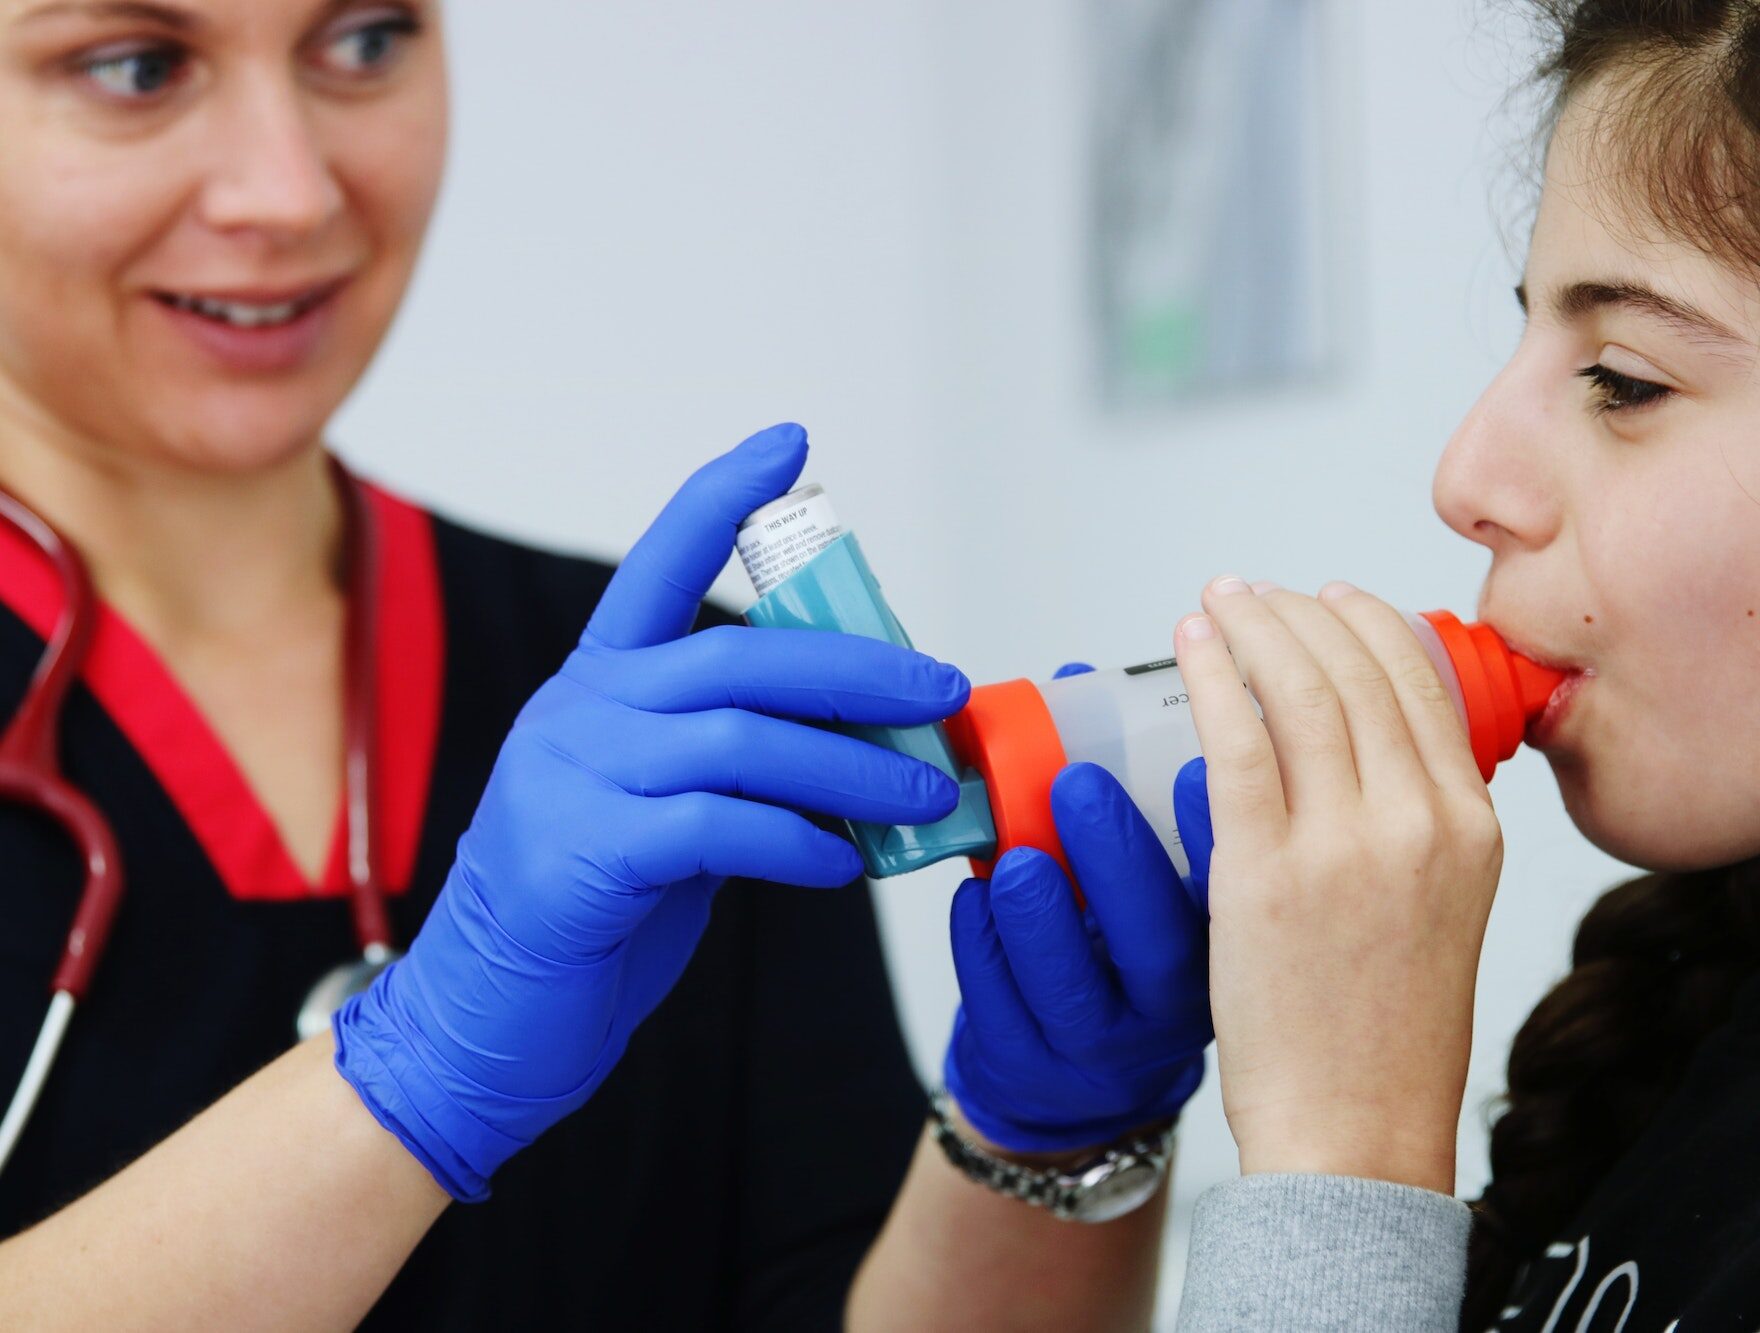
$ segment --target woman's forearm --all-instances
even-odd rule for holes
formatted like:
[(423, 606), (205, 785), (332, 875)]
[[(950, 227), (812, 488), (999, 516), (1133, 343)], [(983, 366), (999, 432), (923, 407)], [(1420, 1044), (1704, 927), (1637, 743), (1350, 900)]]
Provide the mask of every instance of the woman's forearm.
[(375, 1120), (332, 1066), (333, 1044), (328, 1033), (300, 1045), (248, 1080), (118, 1175), (25, 1233), (0, 1244), (0, 1326), (39, 1329), (226, 1327), (296, 1329), (351, 1328), (361, 1320), (449, 1201), (423, 1166)]
[(986, 1330), (1148, 1329), (1154, 1304), (1167, 1184), (1146, 1205), (1112, 1222), (1092, 1225), (1062, 1221), (1040, 1209), (987, 1189), (956, 1172), (927, 1131), (919, 1143), (904, 1187), (881, 1234), (858, 1275), (849, 1302), (847, 1324), (852, 1333), (875, 1333), (886, 1330)]

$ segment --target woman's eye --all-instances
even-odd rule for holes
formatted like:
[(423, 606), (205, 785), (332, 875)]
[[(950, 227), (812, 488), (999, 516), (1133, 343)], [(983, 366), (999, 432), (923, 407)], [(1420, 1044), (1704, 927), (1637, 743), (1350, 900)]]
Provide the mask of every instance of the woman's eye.
[(399, 15), (386, 17), (354, 28), (325, 42), (322, 62), (333, 70), (347, 76), (371, 75), (392, 64), (408, 40), (419, 31), (419, 25), (412, 15)]
[(149, 101), (170, 87), (182, 76), (188, 65), (188, 53), (172, 47), (152, 47), (96, 56), (81, 62), (79, 72), (108, 96), (133, 101)]
[(1627, 375), (1598, 363), (1575, 372), (1580, 376), (1590, 381), (1595, 390), (1594, 410), (1600, 414), (1640, 408), (1669, 396), (1675, 391), (1664, 385)]

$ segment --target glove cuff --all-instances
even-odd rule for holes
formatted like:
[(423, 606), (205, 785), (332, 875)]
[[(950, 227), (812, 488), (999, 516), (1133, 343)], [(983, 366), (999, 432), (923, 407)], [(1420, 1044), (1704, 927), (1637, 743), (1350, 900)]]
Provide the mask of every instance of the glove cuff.
[(530, 1142), (507, 1134), (486, 1123), (458, 1102), (426, 1061), (437, 1059), (418, 1035), (407, 1034), (391, 1020), (383, 992), (402, 961), (376, 979), (366, 992), (352, 997), (333, 1017), (332, 1028), (336, 1043), (335, 1068), (355, 1090), (370, 1113), (418, 1159), (447, 1193), (461, 1202), (480, 1202), (490, 1197), (489, 1178), (504, 1161)]
[(987, 1099), (966, 1080), (955, 1056), (955, 1045), (950, 1043), (943, 1069), (944, 1085), (967, 1121), (988, 1141), (1007, 1151), (1025, 1153), (1062, 1153), (1087, 1148), (1102, 1149), (1150, 1123), (1176, 1118), (1201, 1083), (1206, 1063), (1201, 1052), (1177, 1070), (1163, 1095), (1124, 1114), (1076, 1122), (1050, 1123), (1026, 1120), (1010, 1114), (1012, 1108)]

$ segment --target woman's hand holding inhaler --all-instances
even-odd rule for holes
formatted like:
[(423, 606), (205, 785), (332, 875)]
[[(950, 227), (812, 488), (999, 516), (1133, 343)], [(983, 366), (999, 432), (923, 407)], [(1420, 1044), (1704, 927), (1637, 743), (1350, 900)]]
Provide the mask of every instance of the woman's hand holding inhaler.
[[(1087, 901), (1084, 913), (1059, 862), (1037, 849), (1014, 849), (999, 858), (990, 880), (968, 879), (955, 894), (951, 917), (953, 953), (962, 999), (943, 1066), (947, 1089), (966, 1120), (997, 1148), (1024, 1153), (1061, 1153), (1110, 1143), (1136, 1128), (1175, 1117), (1201, 1081), (1211, 1031), (1206, 964), (1207, 925), (1201, 906), (1182, 883), (1160, 840), (1113, 775), (1091, 763), (1066, 767), (1053, 784), (1050, 800), (1060, 839)], [(1202, 830), (1180, 827), (1188, 849)]]
[(1203, 592), (1204, 616), (1182, 620), (1175, 641), (1204, 755), (1214, 846), (1204, 871), (1210, 915), (1210, 977), (1223, 1101), (1245, 1172), (1315, 1172), (1379, 1178), (1452, 1193), (1457, 1131), (1469, 1055), (1476, 970), (1502, 860), (1501, 830), (1454, 704), (1402, 613), (1345, 583), (1330, 584), (1318, 600), (1263, 583), (1217, 580)]
[(506, 740), (447, 882), (409, 953), (336, 1016), (337, 1066), (374, 1114), (457, 1199), (482, 1199), (499, 1164), (589, 1098), (621, 1057), (631, 1033), (671, 989), (699, 940), (716, 890), (730, 876), (825, 888), (848, 884), (863, 868), (855, 849), (795, 810), (857, 820), (915, 823), (943, 818), (957, 801), (956, 784), (929, 765), (795, 720), (907, 724), (940, 721), (964, 705), (970, 685), (955, 668), (870, 638), (725, 626), (690, 634), (700, 601), (728, 558), (738, 523), (794, 484), (808, 452), (804, 430), (784, 425), (761, 433), (703, 468), (685, 484), (623, 563), (562, 670), (533, 695)]

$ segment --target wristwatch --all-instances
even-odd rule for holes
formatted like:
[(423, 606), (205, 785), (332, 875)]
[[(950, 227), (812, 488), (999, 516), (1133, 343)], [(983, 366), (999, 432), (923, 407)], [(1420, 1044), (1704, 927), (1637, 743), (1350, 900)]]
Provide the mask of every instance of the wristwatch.
[(1104, 1223), (1133, 1211), (1153, 1197), (1171, 1167), (1177, 1119), (1158, 1129), (1136, 1133), (1121, 1142), (1097, 1151), (1093, 1159), (1069, 1168), (1036, 1169), (995, 1155), (962, 1136), (950, 1121), (951, 1106), (945, 1090), (939, 1089), (930, 1094), (930, 1113), (936, 1140), (951, 1163), (967, 1177), (994, 1190), (1043, 1208), (1059, 1219), (1088, 1223)]

